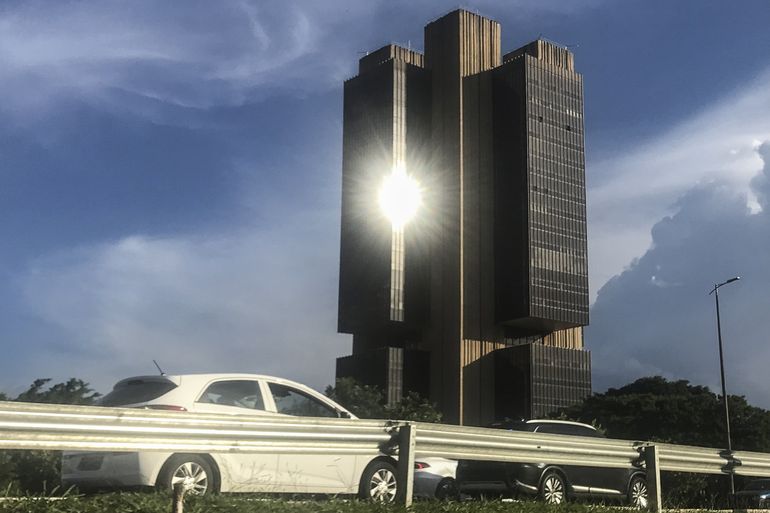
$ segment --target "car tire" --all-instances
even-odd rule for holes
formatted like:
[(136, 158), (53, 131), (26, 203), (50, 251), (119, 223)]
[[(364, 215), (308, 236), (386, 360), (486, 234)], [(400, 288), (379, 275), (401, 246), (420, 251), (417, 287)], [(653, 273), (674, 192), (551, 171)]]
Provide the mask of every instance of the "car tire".
[(362, 475), (359, 487), (359, 496), (361, 499), (384, 503), (394, 503), (396, 499), (399, 488), (399, 486), (396, 468), (392, 463), (384, 460), (375, 460), (366, 467)]
[(173, 487), (178, 483), (183, 483), (189, 486), (185, 493), (196, 495), (204, 495), (216, 492), (216, 474), (209, 461), (199, 455), (191, 455), (177, 454), (169, 458), (163, 465), (156, 482), (156, 489), (167, 491), (173, 491)]
[(646, 479), (640, 475), (635, 475), (630, 481), (627, 494), (627, 504), (632, 507), (638, 509), (646, 509), (648, 505), (648, 491)]
[(439, 500), (454, 500), (459, 496), (459, 492), (456, 480), (450, 477), (446, 477), (439, 482), (436, 488), (435, 497)]
[(545, 473), (542, 478), (539, 489), (539, 498), (548, 504), (564, 504), (567, 500), (566, 482), (562, 475), (556, 471), (550, 470)]

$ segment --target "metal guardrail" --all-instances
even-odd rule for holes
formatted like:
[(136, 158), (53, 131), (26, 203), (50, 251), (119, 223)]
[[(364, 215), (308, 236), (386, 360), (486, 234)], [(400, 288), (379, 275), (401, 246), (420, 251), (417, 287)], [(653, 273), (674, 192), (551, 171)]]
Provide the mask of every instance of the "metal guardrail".
[(744, 451), (735, 451), (731, 454), (723, 449), (708, 448), (693, 446), (646, 442), (642, 444), (637, 444), (637, 449), (642, 451), (647, 447), (653, 446), (657, 448), (660, 470), (690, 473), (715, 474), (731, 474), (754, 477), (765, 477), (770, 476), (770, 454)]
[(734, 466), (734, 474), (753, 477), (765, 477), (770, 476), (770, 454), (744, 451), (737, 451), (732, 454), (738, 464)]
[(416, 456), (440, 456), (455, 459), (525, 462), (546, 461), (550, 463), (568, 465), (581, 465), (612, 468), (627, 468), (633, 466), (639, 466), (641, 457), (633, 442), (629, 441), (598, 438), (533, 433), (435, 424), (415, 423), (416, 431)]
[(374, 454), (396, 443), (397, 426), (383, 421), (308, 418), (284, 416), (249, 416), (193, 413), (138, 409), (0, 402), (0, 449), (46, 449), (59, 450), (209, 452), (341, 454)]
[(272, 453), (391, 455), (400, 454), (398, 471), (406, 492), (401, 494), (401, 501), (410, 504), (414, 457), (439, 456), (454, 459), (549, 463), (614, 468), (646, 467), (651, 509), (660, 511), (660, 470), (714, 474), (735, 474), (749, 476), (770, 476), (770, 454), (739, 451), (731, 455), (720, 449), (596, 438), (508, 431), (494, 429), (396, 421), (310, 418), (284, 416), (247, 416), (79, 406), (0, 402), (0, 449), (44, 449), (55, 450)]
[(667, 444), (654, 444), (658, 449), (660, 470), (692, 473), (719, 474), (723, 473), (728, 461), (720, 455), (721, 451), (717, 449)]

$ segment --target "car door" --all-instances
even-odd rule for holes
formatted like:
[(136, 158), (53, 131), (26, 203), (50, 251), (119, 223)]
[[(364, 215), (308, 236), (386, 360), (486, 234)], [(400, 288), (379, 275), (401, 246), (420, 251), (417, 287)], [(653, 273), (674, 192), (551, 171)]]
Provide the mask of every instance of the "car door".
[[(195, 402), (193, 407), (195, 412), (246, 415), (265, 413), (265, 402), (259, 381), (250, 379), (224, 379), (213, 381), (207, 384)], [(222, 468), (223, 489), (233, 491), (273, 491), (275, 487), (278, 462), (278, 456), (273, 454), (218, 453), (213, 455)], [(229, 478), (230, 483), (223, 482)]]
[[(559, 465), (563, 470), (570, 485), (575, 493), (579, 493), (584, 494), (589, 493), (591, 483), (597, 479), (594, 475), (594, 470), (590, 467), (579, 465)], [(536, 433), (585, 436), (589, 433), (578, 432), (573, 428), (580, 427), (559, 423), (546, 423), (539, 425), (536, 429)]]
[[(623, 479), (619, 474), (628, 474), (625, 469), (604, 468), (580, 465), (562, 466), (569, 481), (576, 493), (586, 493), (594, 495), (601, 495), (610, 496), (619, 494), (619, 481)], [(597, 438), (602, 435), (590, 427), (573, 424), (543, 424), (538, 428), (538, 432), (547, 432), (559, 434)]]
[[(628, 469), (618, 468), (586, 467), (580, 467), (588, 478), (589, 493), (593, 495), (612, 496), (617, 496), (625, 493), (624, 489), (628, 481), (629, 473)], [(568, 425), (567, 433), (572, 435), (599, 438), (603, 438), (602, 434), (586, 426), (574, 425)]]
[[(290, 454), (278, 455), (277, 485), (283, 490), (299, 493), (331, 493), (350, 492), (356, 486), (354, 475), (357, 461), (355, 456), (338, 454)], [(276, 412), (280, 414), (307, 417), (339, 417), (339, 411), (308, 392), (286, 384), (268, 381), (267, 385), (275, 405)]]

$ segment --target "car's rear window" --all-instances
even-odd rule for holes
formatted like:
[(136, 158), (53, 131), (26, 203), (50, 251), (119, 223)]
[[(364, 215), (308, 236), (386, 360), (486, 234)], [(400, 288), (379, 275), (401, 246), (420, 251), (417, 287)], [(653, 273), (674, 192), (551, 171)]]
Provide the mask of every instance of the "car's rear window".
[(121, 406), (149, 401), (157, 398), (174, 389), (178, 386), (170, 381), (160, 380), (141, 380), (137, 379), (118, 383), (113, 390), (102, 398), (98, 403), (102, 406)]

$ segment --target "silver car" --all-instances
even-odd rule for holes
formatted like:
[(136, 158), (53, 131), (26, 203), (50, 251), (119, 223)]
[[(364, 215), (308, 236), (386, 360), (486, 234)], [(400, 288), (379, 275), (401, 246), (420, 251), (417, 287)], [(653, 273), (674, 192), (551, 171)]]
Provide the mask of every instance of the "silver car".
[(426, 457), (415, 460), (414, 477), (414, 485), (413, 492), (415, 497), (429, 499), (438, 499), (442, 500), (458, 498), (459, 494), (456, 482), (456, 477), (457, 461), (439, 457)]

